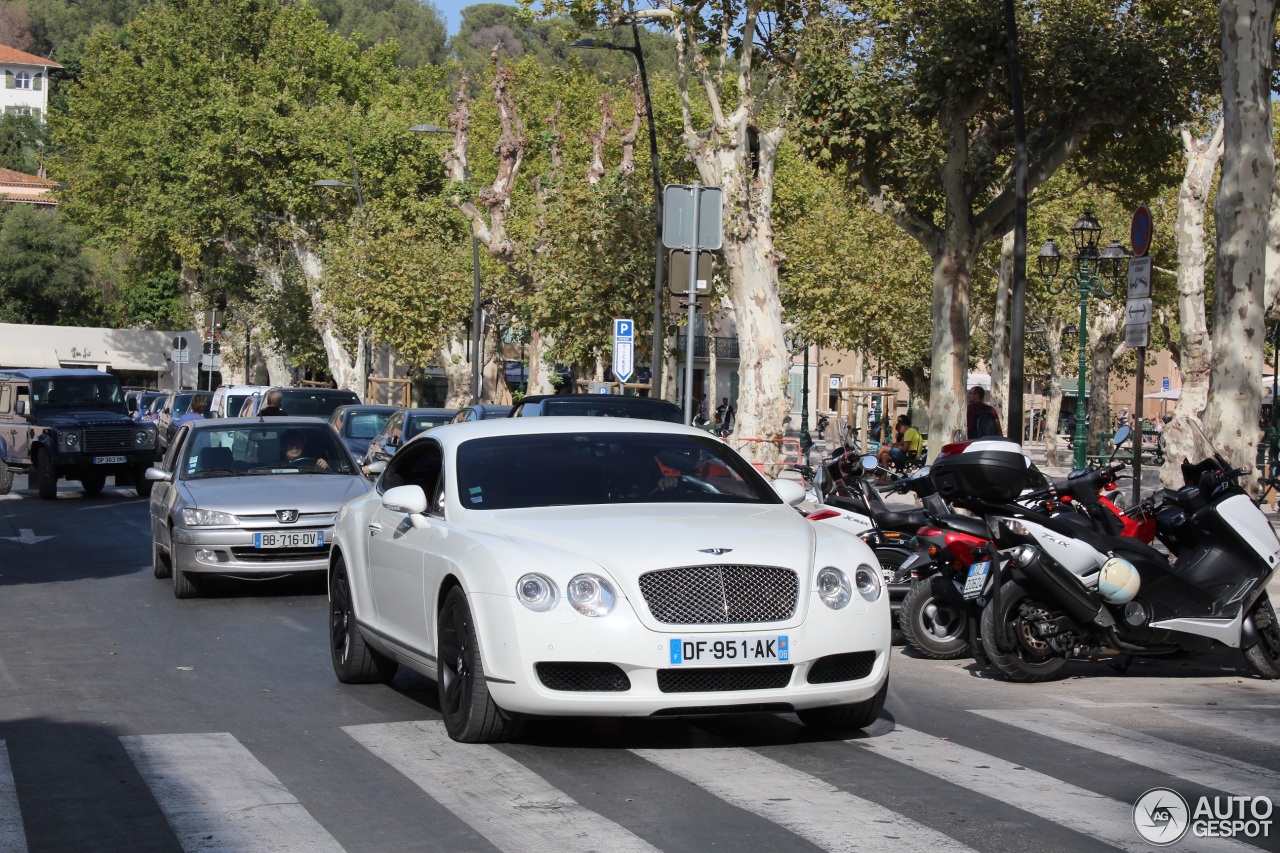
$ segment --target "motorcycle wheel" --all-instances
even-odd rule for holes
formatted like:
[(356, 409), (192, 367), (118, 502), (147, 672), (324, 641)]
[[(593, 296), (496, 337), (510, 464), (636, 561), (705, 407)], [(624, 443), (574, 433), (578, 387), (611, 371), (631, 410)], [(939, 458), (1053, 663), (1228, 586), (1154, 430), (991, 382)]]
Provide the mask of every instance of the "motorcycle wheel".
[[(887, 547), (874, 547), (873, 551), (878, 561), (883, 577), (886, 571), (894, 575), (912, 553), (902, 549)], [(907, 641), (901, 627), (901, 612), (891, 616), (891, 645), (901, 645)], [(887, 582), (885, 595), (890, 594)]]
[(934, 575), (915, 582), (904, 599), (899, 616), (899, 627), (906, 643), (925, 657), (937, 660), (957, 659), (970, 653), (967, 627), (968, 621), (963, 602), (953, 588), (949, 591), (943, 587), (950, 583), (940, 575)]
[(1252, 610), (1251, 615), (1258, 633), (1258, 643), (1244, 653), (1245, 657), (1250, 669), (1261, 678), (1269, 680), (1280, 680), (1280, 627), (1275, 610), (1268, 597), (1264, 594)]
[[(1031, 628), (1022, 615), (1024, 607), (1046, 611), (1050, 609), (1034, 598), (1030, 592), (1017, 580), (1005, 584), (1001, 589), (999, 601), (1001, 613), (997, 613), (992, 601), (983, 609), (981, 625), (982, 644), (988, 659), (1008, 680), (1021, 683), (1036, 683), (1055, 679), (1067, 662), (1066, 655), (1055, 651), (1032, 633)], [(996, 644), (996, 625), (1003, 622), (1007, 635), (1012, 639), (1013, 647), (1010, 651), (1002, 651)]]

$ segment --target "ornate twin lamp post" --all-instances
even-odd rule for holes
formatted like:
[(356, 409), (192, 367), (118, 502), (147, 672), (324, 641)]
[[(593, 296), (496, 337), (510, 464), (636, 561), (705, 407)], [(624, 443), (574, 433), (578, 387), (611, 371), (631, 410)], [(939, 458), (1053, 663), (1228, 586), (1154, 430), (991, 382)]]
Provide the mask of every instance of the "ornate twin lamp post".
[(1077, 412), (1074, 440), (1074, 467), (1080, 469), (1086, 466), (1087, 436), (1085, 397), (1087, 363), (1087, 305), (1090, 297), (1106, 298), (1114, 295), (1127, 275), (1128, 255), (1118, 241), (1112, 241), (1105, 249), (1098, 250), (1102, 228), (1087, 209), (1071, 229), (1076, 254), (1070, 270), (1058, 277), (1061, 258), (1056, 243), (1051, 239), (1043, 245), (1038, 257), (1038, 270), (1050, 295), (1058, 295), (1074, 287), (1079, 297), (1078, 371)]

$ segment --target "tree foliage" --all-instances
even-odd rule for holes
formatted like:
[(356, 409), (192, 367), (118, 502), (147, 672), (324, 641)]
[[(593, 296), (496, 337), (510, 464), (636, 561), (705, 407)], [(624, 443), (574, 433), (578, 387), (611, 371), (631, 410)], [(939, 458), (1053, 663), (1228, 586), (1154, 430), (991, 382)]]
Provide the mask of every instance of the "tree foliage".
[(9, 204), (0, 210), (0, 322), (52, 325), (90, 325), (97, 319), (99, 306), (96, 292), (93, 288), (94, 266), (83, 251), (84, 236), (80, 229), (52, 210), (24, 204)]

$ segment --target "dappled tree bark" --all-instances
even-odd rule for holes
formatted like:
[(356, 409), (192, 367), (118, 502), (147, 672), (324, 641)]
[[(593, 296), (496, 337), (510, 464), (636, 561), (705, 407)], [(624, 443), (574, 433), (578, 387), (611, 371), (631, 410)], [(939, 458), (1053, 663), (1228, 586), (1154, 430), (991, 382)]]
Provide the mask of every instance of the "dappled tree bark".
[(1113, 306), (1101, 303), (1094, 312), (1089, 324), (1088, 332), (1090, 345), (1089, 394), (1087, 409), (1089, 422), (1087, 452), (1091, 454), (1108, 453), (1110, 448), (1104, 446), (1098, 435), (1109, 435), (1114, 432), (1116, 423), (1111, 411), (1110, 382), (1112, 367), (1116, 359), (1124, 349), (1123, 338), (1125, 307), (1123, 303)]
[(351, 390), (360, 395), (366, 394), (367, 387), (366, 342), (364, 330), (360, 331), (352, 347), (354, 355), (344, 342), (322, 294), (323, 264), (320, 255), (311, 247), (306, 236), (300, 233), (291, 240), (290, 247), (302, 273), (312, 305), (312, 322), (320, 336), (326, 355), (330, 373), (338, 388)]
[(1176, 230), (1178, 261), (1177, 279), (1179, 324), (1181, 333), (1178, 363), (1182, 386), (1170, 423), (1163, 430), (1161, 438), (1166, 460), (1161, 469), (1161, 481), (1167, 488), (1182, 486), (1181, 462), (1196, 453), (1196, 434), (1207, 403), (1213, 342), (1209, 335), (1206, 315), (1205, 272), (1207, 253), (1206, 211), (1214, 177), (1223, 152), (1223, 124), (1219, 121), (1208, 139), (1197, 139), (1187, 127), (1181, 133), (1186, 163), (1178, 197)]
[(1062, 408), (1063, 396), (1060, 378), (1063, 370), (1062, 348), (1062, 323), (1054, 319), (1045, 324), (1046, 345), (1048, 352), (1050, 377), (1058, 377), (1049, 383), (1046, 407), (1046, 422), (1044, 428), (1044, 440), (1046, 455), (1046, 465), (1056, 467), (1061, 465), (1060, 456), (1061, 444), (1058, 432), (1058, 415)]
[(1277, 8), (1275, 0), (1223, 0), (1220, 6), (1224, 135), (1222, 174), (1215, 206), (1218, 242), (1213, 311), (1214, 348), (1205, 420), (1209, 438), (1231, 464), (1253, 470), (1258, 442), (1262, 393), (1261, 380), (1265, 334), (1267, 225), (1274, 170), (1274, 158), (1270, 98)]
[[(1009, 393), (1009, 331), (1008, 326), (1009, 304), (1013, 278), (1014, 250), (1014, 232), (1010, 231), (1005, 234), (1002, 240), (999, 270), (994, 311), (990, 361), (991, 391), (989, 402), (1000, 414), (1000, 423), (1006, 425), (1011, 422), (1007, 408), (1007, 401)], [(1016, 435), (1013, 440), (1021, 440)]]

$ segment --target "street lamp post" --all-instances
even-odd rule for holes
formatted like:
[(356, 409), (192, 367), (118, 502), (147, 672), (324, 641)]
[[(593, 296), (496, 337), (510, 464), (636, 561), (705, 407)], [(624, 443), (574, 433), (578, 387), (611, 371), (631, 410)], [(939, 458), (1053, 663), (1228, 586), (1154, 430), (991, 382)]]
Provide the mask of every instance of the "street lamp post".
[(811, 439), (809, 428), (808, 408), (809, 404), (809, 344), (806, 340), (803, 345), (804, 349), (802, 384), (802, 405), (800, 427), (800, 440), (802, 449), (808, 448)]
[[(470, 396), (470, 405), (478, 405), (481, 399), (481, 378), (480, 370), (481, 348), (481, 282), (479, 256), (479, 242), (472, 224), (471, 231), (473, 266), (473, 291), (471, 329), (471, 354), (472, 370)], [(455, 131), (431, 124), (418, 124), (408, 128), (411, 132), (455, 135)]]
[(1127, 268), (1128, 255), (1116, 240), (1102, 250), (1098, 250), (1102, 227), (1087, 209), (1071, 229), (1076, 251), (1072, 271), (1058, 277), (1061, 257), (1053, 240), (1046, 241), (1038, 255), (1038, 268), (1050, 295), (1058, 295), (1074, 287), (1079, 297), (1079, 312), (1077, 414), (1074, 441), (1074, 468), (1081, 469), (1086, 466), (1087, 440), (1085, 393), (1087, 362), (1087, 306), (1090, 297), (1106, 298), (1114, 295)]
[(651, 170), (654, 193), (655, 271), (654, 275), (651, 386), (650, 396), (657, 397), (661, 393), (663, 321), (664, 290), (663, 286), (664, 256), (662, 241), (662, 185), (659, 166), (659, 159), (652, 103), (637, 22), (634, 18), (630, 21), (634, 43), (630, 46), (589, 38), (581, 39), (571, 43), (570, 47), (618, 50), (630, 53), (635, 57), (645, 102), (651, 160)]

